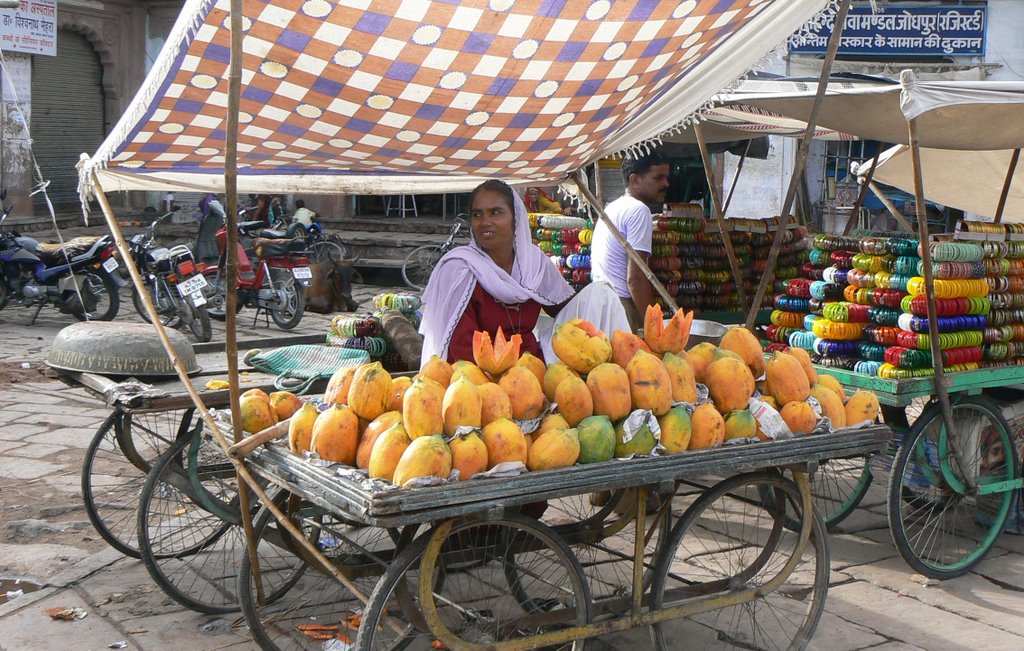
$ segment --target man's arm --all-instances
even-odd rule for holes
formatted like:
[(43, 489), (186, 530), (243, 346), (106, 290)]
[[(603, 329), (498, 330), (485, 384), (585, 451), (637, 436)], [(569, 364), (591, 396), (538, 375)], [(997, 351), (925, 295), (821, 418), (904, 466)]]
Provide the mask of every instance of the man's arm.
[[(636, 263), (632, 258), (628, 258), (627, 277), (627, 284), (634, 306), (642, 317), (648, 306), (654, 304), (654, 291), (650, 282)], [(646, 261), (648, 255), (644, 252), (638, 251), (638, 254)]]

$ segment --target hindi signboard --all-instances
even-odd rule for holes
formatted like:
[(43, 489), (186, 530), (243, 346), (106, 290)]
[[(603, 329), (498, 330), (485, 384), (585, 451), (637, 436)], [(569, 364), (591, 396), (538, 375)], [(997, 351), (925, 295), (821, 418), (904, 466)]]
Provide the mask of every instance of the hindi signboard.
[(0, 50), (38, 55), (56, 56), (57, 26), (57, 0), (21, 0), (18, 8), (0, 10)]
[[(892, 56), (914, 56), (975, 57), (984, 55), (987, 20), (987, 7), (978, 5), (907, 6), (898, 5), (880, 6), (874, 14), (870, 6), (852, 7), (848, 15), (839, 48), (839, 55)], [(818, 54), (826, 52), (828, 39), (834, 27), (834, 16), (830, 16), (817, 25), (807, 24), (811, 34), (802, 43), (791, 37), (788, 51), (793, 54)]]

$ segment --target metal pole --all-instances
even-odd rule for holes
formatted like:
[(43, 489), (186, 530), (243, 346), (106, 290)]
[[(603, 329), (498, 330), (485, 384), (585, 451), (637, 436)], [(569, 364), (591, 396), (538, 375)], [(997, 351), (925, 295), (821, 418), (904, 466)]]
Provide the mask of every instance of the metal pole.
[(1009, 191), (1017, 165), (1019, 160), (1021, 149), (1017, 148), (1012, 153), (1010, 162), (1000, 195), (994, 220), (995, 223), (1000, 223), (1002, 218)]
[(765, 271), (762, 276), (746, 319), (745, 326), (749, 329), (753, 328), (756, 317), (769, 287), (770, 279), (774, 279), (774, 270), (782, 244), (783, 232), (788, 225), (789, 215), (803, 171), (811, 139), (815, 130), (816, 121), (828, 82), (852, 0), (843, 0), (836, 13), (833, 30), (829, 38), (828, 49), (824, 59), (816, 94), (804, 133), (801, 139), (795, 162), (794, 170), (781, 211), (779, 229), (776, 231), (766, 264)]
[(597, 214), (599, 220), (603, 221), (613, 236), (625, 250), (628, 258), (634, 262), (652, 285), (655, 290), (670, 308), (674, 312), (678, 310), (678, 305), (661, 282), (656, 277), (642, 258), (623, 236), (619, 230), (611, 223), (597, 199), (590, 190), (582, 173), (578, 170), (572, 173), (571, 177), (587, 201)]
[(878, 147), (874, 156), (873, 155), (871, 166), (868, 171), (867, 177), (861, 187), (857, 198), (849, 216), (843, 231), (843, 235), (848, 235), (851, 230), (865, 199), (874, 175), (875, 170), (881, 151), (881, 147)]
[(694, 130), (701, 156), (706, 178), (712, 197), (712, 205), (713, 215), (723, 241), (741, 305), (747, 305), (747, 299), (743, 284), (743, 277), (739, 267), (732, 241), (726, 225), (723, 206), (711, 162), (710, 155), (704, 135), (702, 126), (699, 122), (695, 125)]

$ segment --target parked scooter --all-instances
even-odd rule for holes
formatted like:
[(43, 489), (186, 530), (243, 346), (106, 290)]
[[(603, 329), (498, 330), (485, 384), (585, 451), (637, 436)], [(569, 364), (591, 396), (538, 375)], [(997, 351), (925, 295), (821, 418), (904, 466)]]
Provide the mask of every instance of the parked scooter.
[[(265, 230), (263, 222), (251, 221), (238, 223), (239, 238), (238, 253), (239, 260), (238, 305), (266, 310), (277, 326), (287, 331), (298, 325), (304, 313), (303, 287), (308, 286), (312, 278), (303, 238), (279, 239), (279, 232)], [(215, 236), (221, 256), (217, 266), (203, 271), (210, 286), (204, 291), (208, 304), (208, 311), (213, 318), (224, 319), (226, 307), (226, 286), (225, 281), (227, 229), (222, 227)]]
[[(110, 236), (92, 237), (77, 237), (65, 243), (42, 243), (32, 238), (22, 236), (14, 230), (0, 232), (0, 309), (13, 299), (26, 306), (36, 305), (38, 308), (32, 319), (33, 324), (44, 306), (53, 305), (64, 313), (71, 314), (80, 320), (112, 320), (117, 314), (120, 306), (118, 290), (127, 283), (114, 271), (119, 267), (115, 245)], [(0, 211), (0, 226), (8, 217), (14, 208), (13, 204)], [(0, 201), (6, 198), (6, 190), (1, 190)]]
[[(189, 331), (201, 342), (209, 341), (213, 335), (203, 290), (208, 284), (202, 272), (203, 264), (197, 264), (189, 247), (182, 244), (169, 249), (155, 243), (154, 232), (156, 225), (170, 218), (177, 211), (172, 211), (154, 220), (144, 232), (137, 233), (129, 239), (130, 251), (163, 325)], [(136, 310), (146, 322), (150, 321), (148, 312), (137, 289), (133, 288), (133, 303)]]

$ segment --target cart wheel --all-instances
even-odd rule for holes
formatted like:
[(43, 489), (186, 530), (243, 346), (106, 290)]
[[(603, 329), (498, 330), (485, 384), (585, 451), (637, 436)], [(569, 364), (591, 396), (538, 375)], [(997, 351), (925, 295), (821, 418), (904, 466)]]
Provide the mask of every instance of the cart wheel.
[(137, 507), (150, 465), (180, 436), (191, 427), (193, 409), (156, 412), (123, 412), (117, 408), (103, 423), (97, 431), (86, 452), (81, 473), (82, 492), (85, 508), (89, 518), (99, 535), (118, 551), (135, 558), (140, 558), (137, 534)]
[[(581, 568), (565, 543), (548, 526), (515, 513), (494, 519), (447, 521), (428, 531), (400, 553), (372, 593), (356, 642), (359, 649), (429, 648), (432, 642), (444, 636), (439, 630), (428, 630), (427, 621), (437, 621), (462, 642), (489, 643), (515, 639), (526, 649), (523, 638), (589, 623), (591, 604), (589, 593)], [(526, 603), (514, 597), (500, 578), (502, 571), (509, 575), (508, 566), (514, 564), (519, 583), (516, 590), (531, 597)], [(433, 577), (429, 603), (420, 599), (420, 569)], [(544, 644), (544, 648), (583, 649), (584, 639), (552, 645)], [(454, 640), (442, 640), (450, 648), (458, 648)], [(446, 571), (452, 564), (466, 569)]]
[[(889, 481), (888, 512), (891, 534), (899, 552), (913, 569), (930, 578), (945, 579), (963, 575), (983, 559), (999, 536), (1020, 485), (1020, 471), (1010, 429), (996, 404), (986, 397), (961, 397), (951, 408), (956, 432), (946, 432), (940, 406), (935, 403), (921, 415), (899, 449)], [(962, 468), (952, 452), (956, 447), (961, 451), (964, 463)], [(979, 490), (971, 490), (967, 478), (971, 479)]]
[[(632, 594), (635, 529), (635, 492), (628, 490), (617, 490), (609, 492), (575, 495), (549, 501), (541, 521), (552, 528), (567, 543), (578, 560), (586, 577), (592, 597), (595, 601)], [(647, 515), (646, 522), (647, 528), (645, 586), (650, 584), (653, 566), (651, 562), (658, 546), (667, 535), (672, 521), (671, 506), (659, 503), (660, 509)]]
[[(873, 476), (867, 456), (842, 459), (825, 459), (819, 461), (818, 469), (809, 478), (815, 509), (822, 517), (827, 529), (831, 531), (835, 527), (853, 512), (866, 494), (873, 480)], [(798, 532), (801, 524), (799, 520), (786, 513), (785, 527)], [(761, 492), (765, 500), (772, 499), (770, 491), (766, 488)]]
[(235, 593), (237, 570), (246, 551), (244, 532), (239, 525), (237, 481), (233, 467), (218, 444), (197, 429), (191, 435), (180, 440), (154, 464), (143, 489), (139, 507), (138, 528), (141, 557), (152, 577), (169, 596), (188, 608), (205, 613), (220, 613), (238, 610), (238, 603)]
[[(364, 604), (338, 581), (319, 568), (269, 511), (264, 508), (254, 522), (254, 532), (260, 543), (260, 572), (264, 593), (264, 603), (258, 603), (251, 563), (247, 555), (242, 560), (239, 571), (238, 592), (243, 613), (250, 630), (260, 647), (266, 651), (283, 651), (299, 649), (323, 650), (325, 637), (337, 637), (338, 633), (355, 638), (355, 613), (363, 611)], [(365, 526), (336, 517), (306, 503), (302, 503), (296, 508), (286, 509), (292, 520), (316, 547), (368, 596), (388, 565), (394, 559), (396, 546), (411, 540), (417, 527), (409, 527), (403, 538), (394, 530)], [(275, 555), (265, 554), (262, 549), (270, 545), (279, 552)]]
[[(830, 569), (825, 530), (820, 515), (812, 512), (810, 537), (800, 556), (796, 557), (800, 534), (783, 527), (786, 510), (792, 515), (801, 513), (801, 491), (794, 483), (771, 471), (736, 475), (713, 486), (692, 505), (674, 527), (657, 563), (651, 593), (651, 611), (698, 597), (709, 599), (736, 591), (761, 587), (783, 576), (789, 563), (795, 563), (793, 571), (782, 579), (781, 585), (747, 602), (653, 625), (652, 636), (656, 647), (661, 650), (679, 648), (678, 640), (686, 640), (687, 649), (720, 648), (724, 643), (740, 648), (775, 649), (804, 649), (822, 614)], [(766, 492), (772, 499), (763, 499)]]

